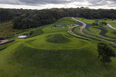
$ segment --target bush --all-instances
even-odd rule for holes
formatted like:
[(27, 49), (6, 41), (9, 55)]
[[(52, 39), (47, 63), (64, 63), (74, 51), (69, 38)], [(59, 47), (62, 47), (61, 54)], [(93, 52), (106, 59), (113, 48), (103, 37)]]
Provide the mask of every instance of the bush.
[(92, 26), (98, 26), (98, 23), (94, 23), (96, 22), (92, 23)]
[(107, 25), (107, 23), (105, 22), (101, 22), (102, 25)]
[(6, 48), (6, 45), (0, 45), (0, 51)]
[(0, 36), (0, 40), (3, 40), (7, 37), (3, 36), (1, 38)]
[(30, 34), (31, 36), (34, 32), (35, 31), (30, 31), (29, 35)]

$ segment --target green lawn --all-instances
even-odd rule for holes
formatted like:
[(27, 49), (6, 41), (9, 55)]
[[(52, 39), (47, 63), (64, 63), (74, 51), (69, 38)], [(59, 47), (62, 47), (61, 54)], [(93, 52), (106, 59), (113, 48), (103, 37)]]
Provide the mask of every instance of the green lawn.
[(91, 19), (87, 19), (78, 17), (73, 17), (77, 19), (78, 19), (83, 22), (86, 23), (91, 24), (96, 20)]
[(90, 27), (89, 26), (89, 30), (95, 34), (99, 34), (101, 31), (101, 30), (96, 28)]
[[(19, 39), (15, 38), (15, 41), (6, 45), (6, 47), (4, 50), (0, 51), (0, 77), (115, 77), (116, 75), (116, 58), (112, 58), (112, 63), (108, 63), (105, 67), (100, 61), (100, 59), (98, 59), (97, 46), (98, 41), (94, 40), (91, 40), (89, 41), (78, 38), (76, 38), (72, 36), (67, 33), (68, 27), (71, 27), (71, 25), (67, 25), (66, 27), (56, 27), (55, 29), (51, 26), (55, 24), (57, 25), (60, 21), (60, 24), (73, 23), (77, 22), (73, 20), (72, 21), (71, 17), (66, 17), (68, 18), (63, 18), (58, 20), (57, 22), (50, 25), (43, 27), (39, 27), (42, 28), (43, 34), (36, 36), (24, 39)], [(70, 41), (66, 43), (52, 43), (47, 41), (48, 36), (58, 33), (59, 33), (67, 37)], [(88, 20), (88, 22), (93, 22), (90, 20)], [(94, 31), (97, 35), (98, 33)], [(96, 29), (96, 31), (100, 31), (98, 30)]]
[[(109, 19), (106, 20), (106, 21), (103, 19), (88, 19), (80, 18), (80, 21), (82, 21), (86, 23), (91, 24), (95, 21), (97, 20), (100, 21), (104, 21), (111, 25), (112, 27), (116, 28), (116, 20), (111, 21), (113, 20)], [(105, 30), (109, 31), (105, 34), (108, 36), (112, 37), (116, 37), (116, 35), (111, 32), (115, 31), (111, 29), (106, 27), (106, 26), (103, 27), (107, 29)], [(102, 31), (100, 29), (96, 29), (92, 27), (89, 27), (90, 31), (91, 31), (96, 34), (98, 34)]]

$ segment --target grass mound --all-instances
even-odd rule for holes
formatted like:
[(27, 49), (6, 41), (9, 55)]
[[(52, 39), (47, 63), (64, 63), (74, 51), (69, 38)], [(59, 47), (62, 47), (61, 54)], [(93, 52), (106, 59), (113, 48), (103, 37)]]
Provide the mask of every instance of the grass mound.
[(50, 36), (47, 40), (48, 41), (54, 43), (65, 43), (70, 41), (67, 37), (61, 34), (57, 33), (58, 34), (54, 34)]
[(42, 30), (43, 27), (39, 27), (39, 28), (34, 29), (29, 32), (29, 33), (32, 35), (28, 36), (28, 38), (32, 37), (43, 34), (44, 32)]
[(92, 66), (90, 65), (95, 65), (97, 58), (96, 52), (92, 52), (96, 50), (92, 47), (93, 48), (87, 47), (81, 49), (65, 50), (47, 50), (39, 49), (35, 49), (26, 45), (27, 44), (23, 44), (19, 46), (18, 49), (16, 49), (11, 58), (12, 58), (12, 61), (17, 62), (17, 63), (22, 65), (28, 67), (39, 69), (52, 70), (59, 70), (74, 69), (83, 69), (81, 68), (85, 69), (85, 67), (89, 67), (86, 65)]

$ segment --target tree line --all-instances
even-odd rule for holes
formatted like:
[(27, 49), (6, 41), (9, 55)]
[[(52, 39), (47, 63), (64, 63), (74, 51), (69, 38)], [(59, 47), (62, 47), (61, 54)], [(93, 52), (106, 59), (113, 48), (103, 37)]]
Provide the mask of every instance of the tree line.
[(57, 8), (47, 9), (39, 10), (23, 9), (0, 9), (0, 20), (4, 21), (9, 20), (11, 20), (12, 18), (13, 24), (13, 28), (16, 29), (24, 29), (38, 27), (44, 25), (53, 23), (57, 20), (63, 17), (81, 17), (89, 19), (101, 19), (105, 18), (112, 19), (116, 19), (116, 10), (112, 9), (91, 9), (82, 7), (80, 8)]
[(0, 22), (8, 21), (12, 19), (13, 19), (13, 13), (8, 9), (2, 9), (1, 7), (0, 12)]

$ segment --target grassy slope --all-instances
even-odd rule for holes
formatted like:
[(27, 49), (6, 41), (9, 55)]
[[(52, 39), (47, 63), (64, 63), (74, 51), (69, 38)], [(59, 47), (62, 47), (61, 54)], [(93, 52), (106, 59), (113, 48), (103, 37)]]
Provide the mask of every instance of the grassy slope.
[[(103, 27), (107, 28), (105, 29), (109, 31), (105, 34), (108, 36), (112, 37), (116, 37), (116, 35), (112, 33), (114, 30), (110, 29), (105, 26)], [(111, 19), (108, 19), (105, 21), (113, 27), (116, 28), (115, 23), (116, 25), (116, 20), (112, 21)], [(98, 21), (104, 21), (104, 19), (98, 19)]]
[[(68, 27), (63, 28), (59, 27), (55, 29), (52, 29), (51, 26), (53, 25), (49, 25), (43, 29), (44, 33), (44, 34), (34, 37), (26, 39), (16, 39), (16, 41), (7, 45), (7, 48), (1, 51), (0, 52), (0, 76), (3, 77), (105, 77), (115, 77), (116, 75), (116, 71), (115, 73), (116, 65), (115, 67), (116, 61), (116, 60), (114, 57), (112, 63), (108, 64), (107, 66), (103, 66), (97, 57), (98, 55), (96, 51), (96, 49), (97, 41), (91, 40), (92, 41), (88, 41), (76, 38), (69, 35), (66, 33)], [(69, 42), (66, 44), (59, 44), (61, 45), (56, 44), (57, 47), (56, 48), (52, 47), (56, 45), (55, 44), (49, 43), (46, 40), (46, 36), (47, 36), (55, 33), (60, 33), (64, 35), (67, 35), (71, 40), (71, 42)], [(61, 19), (64, 23), (65, 23), (65, 19)], [(67, 46), (67, 48), (61, 47), (63, 46)], [(45, 43), (45, 45), (43, 46), (41, 46), (41, 45)], [(48, 48), (47, 47), (47, 46), (52, 46)], [(40, 44), (40, 46), (36, 46), (39, 45)], [(85, 45), (81, 45), (82, 44), (83, 44)], [(80, 44), (81, 46), (79, 47)], [(35, 43), (35, 47), (34, 45)], [(46, 44), (46, 48), (45, 46)], [(59, 49), (56, 49), (57, 48)]]
[[(96, 34), (98, 34), (102, 31), (101, 30), (96, 28), (90, 27), (89, 26), (89, 30), (92, 32)], [(93, 31), (93, 29), (94, 29), (94, 30)]]
[[(107, 20), (106, 22), (112, 26), (112, 27), (116, 28), (116, 20), (112, 21), (113, 20)], [(107, 30), (109, 31), (106, 35), (113, 37), (116, 37), (116, 35), (112, 33), (114, 30), (110, 29)]]

